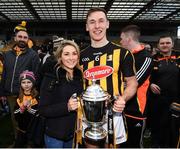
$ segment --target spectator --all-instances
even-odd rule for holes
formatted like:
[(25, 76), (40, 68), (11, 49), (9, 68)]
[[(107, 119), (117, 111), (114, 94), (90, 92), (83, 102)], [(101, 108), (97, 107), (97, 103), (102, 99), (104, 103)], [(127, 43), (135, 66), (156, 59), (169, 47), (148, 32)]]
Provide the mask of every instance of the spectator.
[(15, 27), (15, 38), (14, 36), (15, 45), (12, 49), (8, 50), (4, 55), (3, 70), (2, 78), (0, 86), (0, 96), (4, 98), (4, 96), (7, 96), (8, 102), (10, 107), (11, 117), (13, 124), (15, 136), (16, 139), (16, 130), (17, 124), (14, 118), (14, 107), (16, 103), (16, 100), (19, 94), (19, 87), (20, 89), (19, 78), (20, 74), (25, 70), (27, 70), (31, 71), (36, 75), (39, 66), (39, 58), (36, 52), (32, 49), (28, 48), (27, 44), (28, 42), (29, 37), (26, 29), (23, 23)]
[(80, 54), (79, 52), (79, 48), (75, 42), (68, 40), (64, 40), (57, 49), (55, 53), (55, 59), (51, 61), (51, 59), (47, 59), (44, 65), (45, 69), (44, 70), (44, 74), (40, 90), (40, 114), (46, 118), (45, 135), (45, 144), (47, 148), (72, 148), (75, 129), (76, 118), (77, 116), (76, 109), (78, 108), (78, 104), (77, 100), (73, 99), (71, 96), (76, 92), (78, 96), (83, 90), (83, 84), (82, 73), (79, 64), (79, 58)]
[[(167, 35), (165, 36), (161, 36), (158, 41), (158, 47), (161, 53), (157, 53), (154, 57), (154, 68), (151, 77), (151, 83), (150, 87), (151, 91), (150, 98), (152, 100), (151, 111), (151, 124), (152, 147), (165, 147), (169, 148), (172, 147), (176, 148), (179, 138), (179, 125), (176, 125), (174, 133), (170, 133), (171, 121), (170, 105), (175, 101), (178, 105), (180, 102), (180, 58), (180, 53), (177, 51), (172, 50), (174, 43), (172, 37), (171, 37)], [(176, 145), (170, 146), (172, 140), (176, 141)], [(171, 134), (176, 134), (175, 138), (170, 135)], [(179, 121), (179, 117), (178, 116), (177, 121), (178, 122)]]
[[(18, 129), (17, 138), (15, 142), (15, 147), (19, 148), (26, 147), (30, 147), (31, 143), (28, 139), (27, 131), (29, 123), (33, 117), (34, 114), (36, 110), (38, 102), (36, 98), (38, 93), (37, 92), (35, 88), (35, 77), (33, 72), (27, 70), (27, 71), (22, 72), (20, 75), (19, 82), (20, 80), (20, 89), (19, 96), (17, 100), (17, 108), (14, 113), (15, 113), (15, 118), (17, 121), (18, 125)], [(32, 145), (31, 147), (33, 147)]]

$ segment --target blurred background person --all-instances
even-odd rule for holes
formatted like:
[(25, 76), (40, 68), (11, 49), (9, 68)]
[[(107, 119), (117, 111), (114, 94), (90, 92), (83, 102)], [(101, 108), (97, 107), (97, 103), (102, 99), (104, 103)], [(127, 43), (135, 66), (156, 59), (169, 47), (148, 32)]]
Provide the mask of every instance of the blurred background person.
[(151, 57), (150, 52), (147, 51), (145, 46), (139, 42), (140, 34), (140, 29), (138, 26), (134, 25), (130, 25), (128, 26), (127, 26), (121, 30), (120, 38), (120, 43), (124, 48), (128, 49), (133, 53), (135, 60), (136, 78), (138, 82), (138, 85), (137, 94), (130, 99), (126, 104), (124, 112), (125, 112), (126, 119), (128, 131), (128, 137), (127, 142), (123, 143), (123, 147), (138, 148), (143, 147), (143, 133), (145, 129), (146, 117), (147, 96), (147, 92), (149, 85), (149, 79), (153, 66), (153, 62)]
[[(171, 133), (170, 129), (171, 125), (171, 118), (172, 120), (170, 109), (170, 105), (175, 101), (178, 105), (180, 102), (180, 52), (172, 50), (174, 45), (174, 43), (172, 37), (168, 35), (164, 35), (166, 36), (161, 36), (158, 41), (158, 45), (159, 51), (160, 52), (155, 55), (154, 56), (154, 66), (151, 77), (150, 94), (151, 106), (150, 111), (151, 109), (151, 129), (152, 143), (152, 147), (165, 147), (169, 148), (171, 143), (171, 140), (176, 140), (176, 145), (179, 139), (179, 123), (177, 127), (174, 129), (177, 130)], [(175, 138), (170, 134), (176, 134)], [(179, 122), (179, 117), (178, 120)], [(172, 146), (175, 147), (177, 146)]]

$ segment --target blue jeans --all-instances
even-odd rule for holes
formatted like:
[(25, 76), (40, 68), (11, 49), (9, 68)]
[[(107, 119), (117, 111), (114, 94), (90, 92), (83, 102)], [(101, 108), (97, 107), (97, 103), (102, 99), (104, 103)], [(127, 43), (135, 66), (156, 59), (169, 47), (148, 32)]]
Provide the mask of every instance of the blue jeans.
[(59, 140), (55, 138), (49, 136), (45, 134), (44, 136), (45, 142), (46, 149), (47, 148), (72, 148), (73, 140), (73, 139), (66, 141)]

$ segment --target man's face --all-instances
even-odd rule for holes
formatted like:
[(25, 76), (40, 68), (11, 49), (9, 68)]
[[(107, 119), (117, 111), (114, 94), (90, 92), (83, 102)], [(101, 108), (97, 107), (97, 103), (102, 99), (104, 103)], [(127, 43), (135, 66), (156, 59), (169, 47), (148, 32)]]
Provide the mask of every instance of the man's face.
[(161, 38), (159, 41), (158, 45), (160, 52), (164, 53), (164, 54), (168, 53), (172, 50), (173, 46), (173, 43), (171, 38), (169, 37), (164, 37), (166, 38)]
[(103, 13), (105, 12), (97, 11), (92, 13), (88, 16), (87, 20), (86, 29), (86, 31), (89, 31), (89, 34), (92, 40), (97, 41), (101, 41), (106, 38), (106, 31), (109, 27), (109, 21), (107, 19), (105, 14)]
[(29, 40), (27, 32), (23, 31), (19, 31), (16, 35), (14, 40), (15, 40), (17, 45), (19, 48), (23, 48), (27, 47), (28, 40)]
[(122, 32), (120, 36), (120, 45), (124, 48), (129, 49), (129, 45), (130, 39), (127, 34), (126, 34)]

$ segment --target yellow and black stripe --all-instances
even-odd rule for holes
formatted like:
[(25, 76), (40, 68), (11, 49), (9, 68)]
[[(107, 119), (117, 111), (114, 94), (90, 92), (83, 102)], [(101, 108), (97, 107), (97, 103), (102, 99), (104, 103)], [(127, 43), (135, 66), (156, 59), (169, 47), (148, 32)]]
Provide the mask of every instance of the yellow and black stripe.
[[(105, 78), (103, 78), (97, 81), (97, 82), (102, 88), (113, 96), (114, 95), (118, 95), (123, 93), (124, 87), (124, 77), (128, 77), (133, 76), (135, 75), (134, 66), (134, 59), (131, 53), (127, 50), (111, 42), (109, 42), (106, 46), (99, 48), (94, 48), (90, 46), (82, 51), (81, 52), (80, 64), (82, 65), (83, 71), (94, 67), (95, 66), (102, 66), (106, 65), (111, 67), (114, 69), (113, 74)], [(91, 83), (91, 81), (86, 81), (86, 85), (90, 85)]]

